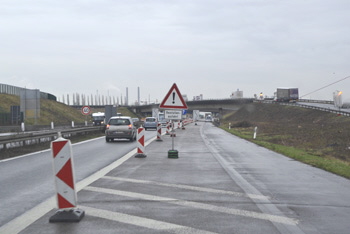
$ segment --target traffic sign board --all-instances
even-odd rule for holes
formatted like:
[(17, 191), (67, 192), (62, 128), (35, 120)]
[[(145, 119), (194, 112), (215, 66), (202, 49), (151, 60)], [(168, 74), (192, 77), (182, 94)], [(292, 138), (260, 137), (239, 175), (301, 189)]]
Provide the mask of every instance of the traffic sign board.
[(91, 111), (91, 108), (88, 106), (83, 106), (81, 110), (81, 113), (84, 115), (89, 115)]
[(182, 110), (166, 110), (164, 111), (165, 117), (165, 119), (174, 120), (181, 120), (182, 118)]
[(159, 108), (174, 109), (188, 109), (187, 105), (182, 96), (175, 82), (161, 103), (159, 107)]

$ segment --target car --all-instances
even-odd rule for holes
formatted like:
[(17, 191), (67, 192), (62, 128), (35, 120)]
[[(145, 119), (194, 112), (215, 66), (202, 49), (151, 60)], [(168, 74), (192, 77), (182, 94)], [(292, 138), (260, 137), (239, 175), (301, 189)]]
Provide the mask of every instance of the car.
[(154, 117), (146, 117), (145, 121), (144, 122), (144, 128), (145, 130), (150, 129), (157, 129), (157, 125), (158, 123), (156, 118)]
[(133, 124), (134, 124), (136, 128), (138, 128), (142, 125), (142, 121), (139, 120), (139, 118), (132, 118)]
[(136, 140), (136, 135), (137, 133), (135, 125), (134, 125), (131, 117), (127, 116), (116, 116), (110, 118), (106, 126), (105, 134), (106, 142), (114, 141), (114, 139), (128, 139), (132, 141)]

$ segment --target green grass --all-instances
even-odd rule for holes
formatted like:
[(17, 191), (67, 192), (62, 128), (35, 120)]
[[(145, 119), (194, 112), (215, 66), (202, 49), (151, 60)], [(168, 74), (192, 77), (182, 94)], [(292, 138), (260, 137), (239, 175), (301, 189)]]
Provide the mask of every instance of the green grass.
[(229, 129), (226, 127), (220, 127), (230, 133), (235, 135), (239, 137), (250, 141), (256, 144), (279, 153), (296, 160), (307, 164), (330, 172), (346, 178), (350, 179), (350, 163), (335, 158), (329, 157), (321, 157), (310, 153), (302, 149), (298, 149), (294, 147), (287, 146), (276, 144), (271, 143), (267, 141), (262, 135), (257, 139), (253, 139), (253, 128), (233, 129)]

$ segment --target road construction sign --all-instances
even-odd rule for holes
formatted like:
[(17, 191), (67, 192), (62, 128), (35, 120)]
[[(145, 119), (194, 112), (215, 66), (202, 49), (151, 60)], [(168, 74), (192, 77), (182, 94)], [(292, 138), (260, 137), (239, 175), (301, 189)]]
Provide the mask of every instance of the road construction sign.
[(182, 110), (165, 110), (164, 113), (165, 115), (165, 119), (172, 120), (181, 120), (182, 118)]
[(159, 108), (168, 109), (188, 109), (187, 105), (182, 96), (175, 82), (161, 103), (159, 107)]

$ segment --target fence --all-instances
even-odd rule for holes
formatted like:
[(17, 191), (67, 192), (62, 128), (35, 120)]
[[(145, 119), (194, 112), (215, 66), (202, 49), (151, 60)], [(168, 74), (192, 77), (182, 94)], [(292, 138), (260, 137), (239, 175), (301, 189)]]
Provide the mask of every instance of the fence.
[[(0, 125), (9, 125), (18, 124), (18, 120), (25, 117), (32, 118), (33, 116), (23, 116), (27, 113), (34, 115), (34, 118), (40, 117), (40, 99), (45, 99), (57, 101), (57, 99), (54, 95), (36, 90), (28, 89), (14, 86), (5, 84), (0, 84), (0, 94), (7, 94), (19, 96), (21, 97), (21, 106), (18, 107), (21, 108), (21, 113), (17, 113), (16, 118), (13, 119), (14, 113), (11, 109), (11, 113), (6, 110), (2, 110), (0, 114)], [(32, 93), (37, 94), (36, 96), (30, 95)], [(33, 102), (33, 99), (36, 98), (37, 101)], [(33, 107), (33, 103), (37, 105)]]

